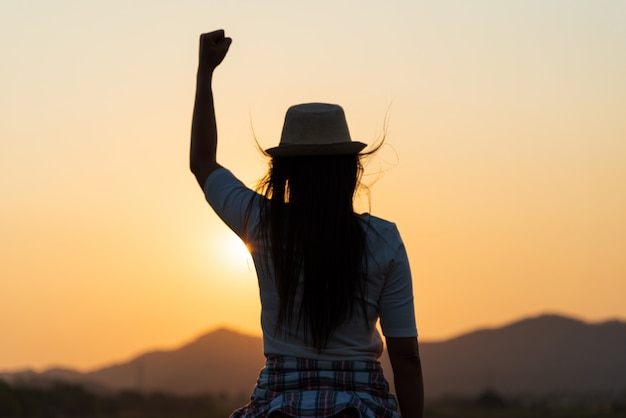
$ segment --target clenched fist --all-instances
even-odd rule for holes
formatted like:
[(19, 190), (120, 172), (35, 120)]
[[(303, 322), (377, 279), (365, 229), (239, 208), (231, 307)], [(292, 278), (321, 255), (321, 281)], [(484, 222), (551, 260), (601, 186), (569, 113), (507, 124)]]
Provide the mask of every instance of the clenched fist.
[(198, 75), (210, 75), (214, 70), (223, 60), (232, 42), (232, 38), (225, 37), (224, 30), (217, 30), (212, 32), (203, 34), (200, 36), (199, 59)]

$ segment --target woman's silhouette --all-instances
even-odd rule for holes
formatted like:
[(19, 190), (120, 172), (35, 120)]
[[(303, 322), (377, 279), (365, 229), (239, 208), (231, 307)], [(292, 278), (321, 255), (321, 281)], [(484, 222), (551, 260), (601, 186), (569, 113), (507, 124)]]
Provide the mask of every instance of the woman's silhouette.
[[(201, 35), (199, 67), (191, 139), (190, 165), (210, 204), (225, 223), (247, 243), (256, 265), (262, 308), (261, 316), (266, 364), (260, 375), (249, 404), (234, 412), (231, 417), (399, 417), (398, 406), (404, 418), (423, 417), (423, 388), (414, 312), (411, 274), (404, 246), (395, 224), (367, 214), (354, 214), (353, 201), (362, 169), (360, 161), (365, 144), (351, 140), (343, 110), (337, 105), (314, 103), (293, 106), (287, 111), (280, 144), (265, 151), (272, 157), (269, 171), (258, 192), (248, 189), (216, 161), (217, 134), (211, 83), (214, 70), (223, 61), (232, 41), (221, 30)], [(384, 347), (376, 326), (379, 318), (392, 364), (398, 404), (390, 393), (378, 361)]]

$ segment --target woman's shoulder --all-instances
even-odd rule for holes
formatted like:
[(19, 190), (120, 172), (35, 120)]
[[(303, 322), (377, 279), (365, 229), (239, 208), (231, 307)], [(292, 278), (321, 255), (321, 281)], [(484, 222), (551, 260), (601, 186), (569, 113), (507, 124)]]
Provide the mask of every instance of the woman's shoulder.
[(385, 272), (389, 263), (393, 261), (397, 256), (398, 252), (404, 245), (399, 231), (395, 223), (391, 221), (365, 213), (358, 216), (362, 223), (365, 233), (365, 239), (369, 248), (368, 255), (370, 262), (370, 267), (379, 272)]
[(395, 223), (391, 221), (372, 215), (368, 213), (358, 214), (360, 220), (368, 233), (373, 232), (380, 236), (385, 237), (398, 234), (398, 229)]

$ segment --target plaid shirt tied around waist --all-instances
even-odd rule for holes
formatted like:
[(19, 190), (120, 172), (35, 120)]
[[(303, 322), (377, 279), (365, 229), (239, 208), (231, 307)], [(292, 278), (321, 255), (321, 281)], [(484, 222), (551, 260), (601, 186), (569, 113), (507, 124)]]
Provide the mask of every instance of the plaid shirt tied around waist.
[(275, 412), (295, 417), (330, 417), (350, 409), (357, 411), (362, 418), (401, 418), (395, 398), (389, 391), (389, 385), (384, 377), (379, 361), (325, 361), (277, 356), (267, 357), (265, 368), (261, 372), (250, 401), (247, 405), (233, 412), (231, 418), (264, 418)]

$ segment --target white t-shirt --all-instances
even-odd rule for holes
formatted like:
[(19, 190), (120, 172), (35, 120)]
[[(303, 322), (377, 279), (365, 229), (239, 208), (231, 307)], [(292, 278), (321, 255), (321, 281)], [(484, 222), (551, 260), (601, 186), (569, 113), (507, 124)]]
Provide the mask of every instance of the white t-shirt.
[[(381, 328), (385, 337), (417, 337), (414, 309), (411, 274), (407, 254), (398, 230), (395, 224), (367, 214), (358, 215), (366, 232), (368, 261), (366, 302), (367, 310), (367, 322), (362, 316), (361, 310), (357, 310), (357, 316), (338, 327), (327, 346), (321, 353), (307, 343), (302, 332), (277, 333), (279, 304), (279, 297), (272, 275), (267, 273), (273, 271), (267, 258), (259, 253), (259, 207), (265, 198), (246, 187), (226, 169), (220, 168), (209, 176), (204, 187), (206, 199), (218, 215), (250, 248), (257, 272), (262, 309), (261, 318), (265, 356), (277, 355), (325, 360), (376, 360), (382, 353), (383, 347), (381, 338), (376, 328), (376, 323), (380, 318)], [(297, 292), (294, 306), (298, 306), (301, 293)]]

